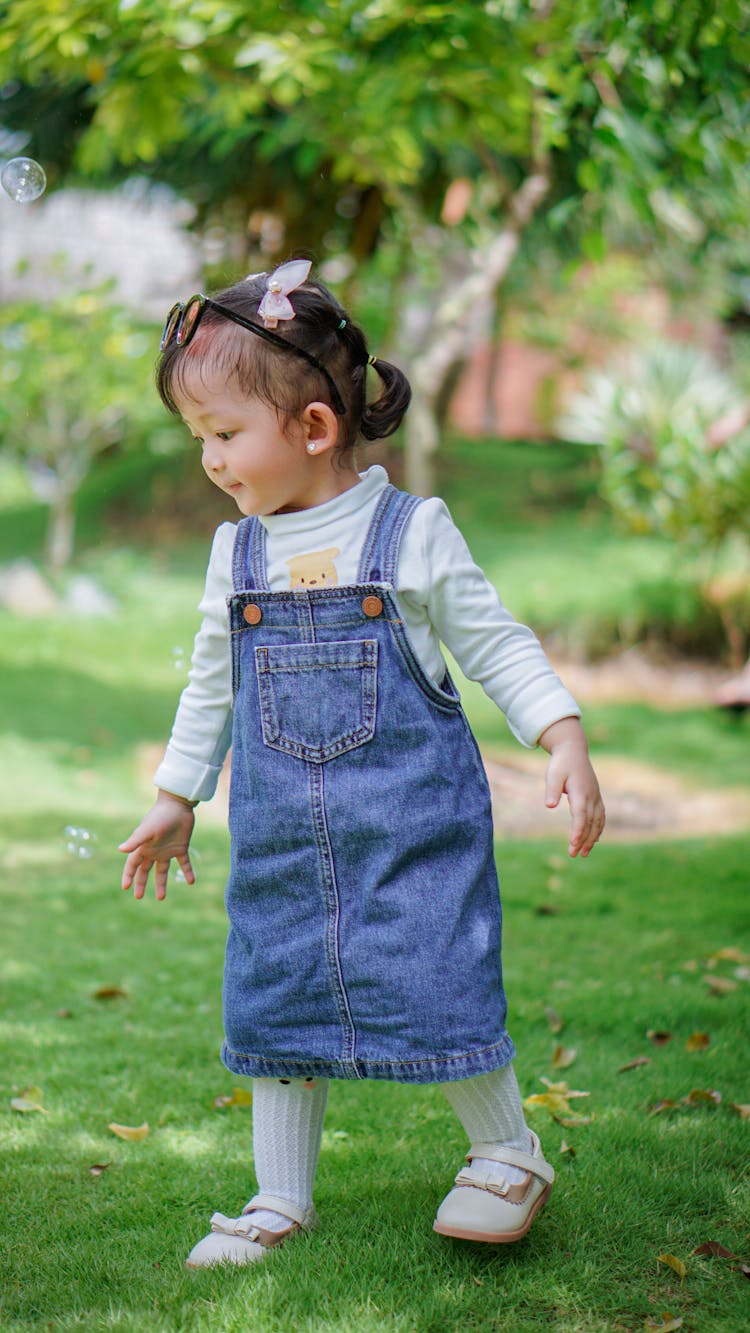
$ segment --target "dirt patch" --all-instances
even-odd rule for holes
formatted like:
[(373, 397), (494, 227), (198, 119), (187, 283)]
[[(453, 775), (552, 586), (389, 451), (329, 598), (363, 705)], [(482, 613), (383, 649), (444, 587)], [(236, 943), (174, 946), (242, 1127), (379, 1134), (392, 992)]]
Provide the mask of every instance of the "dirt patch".
[(682, 659), (655, 661), (637, 647), (598, 662), (583, 662), (555, 657), (554, 666), (574, 696), (589, 703), (612, 702), (645, 702), (661, 709), (672, 711), (691, 707), (712, 706), (718, 688), (729, 674), (726, 669), (707, 663), (687, 662)]
[[(651, 840), (704, 836), (750, 830), (750, 791), (742, 789), (703, 790), (687, 783), (673, 773), (642, 763), (614, 756), (598, 756), (596, 765), (607, 812), (607, 841)], [(566, 839), (569, 828), (567, 801), (564, 796), (557, 810), (551, 811), (544, 806), (544, 758), (535, 753), (522, 754), (510, 761), (485, 758), (492, 799), (495, 824), (499, 836), (532, 838), (558, 836)]]

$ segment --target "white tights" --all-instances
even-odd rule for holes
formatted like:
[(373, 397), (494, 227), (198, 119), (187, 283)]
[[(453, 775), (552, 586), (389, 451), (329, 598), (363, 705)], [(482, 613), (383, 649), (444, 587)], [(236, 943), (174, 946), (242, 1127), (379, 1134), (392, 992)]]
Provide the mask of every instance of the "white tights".
[[(328, 1090), (328, 1080), (317, 1079), (253, 1079), (253, 1134), (255, 1169), (259, 1191), (287, 1199), (306, 1210), (312, 1203), (312, 1188), (319, 1155)], [(510, 1064), (489, 1073), (441, 1085), (447, 1099), (471, 1141), (490, 1142), (530, 1152), (531, 1142), (524, 1118), (515, 1072)], [(517, 1168), (478, 1158), (474, 1161), (492, 1174), (502, 1175), (512, 1183), (521, 1179), (524, 1173)], [(267, 1210), (259, 1211), (252, 1218), (259, 1225), (273, 1231), (289, 1226), (289, 1220)]]

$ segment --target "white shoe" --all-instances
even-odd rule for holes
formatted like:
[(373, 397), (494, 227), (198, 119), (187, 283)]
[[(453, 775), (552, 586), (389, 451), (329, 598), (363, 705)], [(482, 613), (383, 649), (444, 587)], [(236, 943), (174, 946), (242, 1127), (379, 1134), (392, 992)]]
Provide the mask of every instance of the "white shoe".
[[(295, 1232), (310, 1229), (318, 1220), (313, 1206), (305, 1210), (286, 1200), (270, 1195), (258, 1194), (247, 1204), (239, 1218), (230, 1218), (216, 1212), (211, 1219), (211, 1232), (195, 1245), (186, 1259), (186, 1266), (196, 1269), (226, 1263), (241, 1265), (252, 1263), (266, 1258), (272, 1249), (284, 1241)], [(252, 1213), (262, 1209), (274, 1211), (290, 1219), (290, 1225), (277, 1232), (257, 1226), (252, 1219)]]
[[(482, 1242), (510, 1243), (523, 1237), (550, 1195), (555, 1176), (554, 1168), (543, 1158), (539, 1138), (530, 1130), (532, 1153), (526, 1153), (494, 1144), (480, 1143), (472, 1145), (467, 1156), (470, 1165), (457, 1174), (454, 1187), (440, 1205), (433, 1229), (442, 1235)], [(510, 1184), (504, 1179), (493, 1178), (471, 1164), (472, 1159), (480, 1157), (518, 1167), (527, 1173), (519, 1184)]]

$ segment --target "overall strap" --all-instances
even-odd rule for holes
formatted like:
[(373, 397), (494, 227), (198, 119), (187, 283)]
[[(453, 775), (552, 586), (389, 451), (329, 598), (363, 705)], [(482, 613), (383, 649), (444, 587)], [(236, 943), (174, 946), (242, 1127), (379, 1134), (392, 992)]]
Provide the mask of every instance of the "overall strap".
[(404, 531), (416, 507), (422, 502), (421, 498), (399, 490), (389, 483), (385, 489), (376, 508), (363, 544), (357, 579), (358, 583), (381, 582), (395, 586), (400, 546)]
[(235, 592), (248, 588), (270, 591), (267, 575), (266, 548), (266, 529), (256, 516), (245, 517), (238, 525), (233, 552), (232, 568), (233, 588)]

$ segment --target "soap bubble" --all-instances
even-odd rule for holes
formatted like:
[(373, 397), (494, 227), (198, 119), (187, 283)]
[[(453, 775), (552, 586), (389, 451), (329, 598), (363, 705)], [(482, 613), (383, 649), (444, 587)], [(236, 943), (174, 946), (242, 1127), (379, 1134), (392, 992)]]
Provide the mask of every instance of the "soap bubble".
[(46, 175), (41, 165), (33, 159), (25, 157), (18, 157), (12, 159), (5, 164), (0, 172), (0, 184), (11, 199), (18, 203), (24, 204), (36, 200), (44, 193), (46, 186)]
[(185, 650), (182, 646), (177, 645), (173, 647), (171, 651), (172, 663), (175, 670), (181, 672), (187, 671), (189, 664), (188, 656)]
[[(198, 863), (201, 859), (201, 854), (192, 847), (189, 853), (194, 872), (197, 874)], [(178, 864), (174, 874), (174, 881), (180, 883), (187, 883), (186, 876)]]
[(70, 855), (78, 859), (90, 859), (95, 853), (98, 842), (96, 835), (83, 827), (69, 825), (64, 828), (65, 849)]

